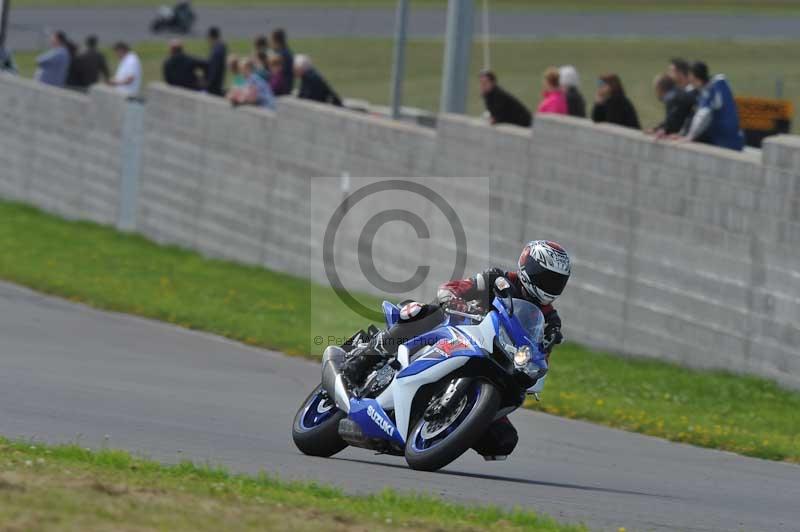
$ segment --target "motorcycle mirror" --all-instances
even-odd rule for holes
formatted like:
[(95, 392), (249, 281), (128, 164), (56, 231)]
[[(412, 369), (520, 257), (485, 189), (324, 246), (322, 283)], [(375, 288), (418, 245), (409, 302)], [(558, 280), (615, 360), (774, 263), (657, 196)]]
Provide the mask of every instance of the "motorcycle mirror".
[(508, 310), (509, 316), (512, 316), (514, 311), (513, 306), (513, 300), (512, 295), (511, 286), (508, 280), (504, 277), (498, 277), (494, 284), (495, 291), (498, 296), (502, 298), (506, 299), (506, 305)]

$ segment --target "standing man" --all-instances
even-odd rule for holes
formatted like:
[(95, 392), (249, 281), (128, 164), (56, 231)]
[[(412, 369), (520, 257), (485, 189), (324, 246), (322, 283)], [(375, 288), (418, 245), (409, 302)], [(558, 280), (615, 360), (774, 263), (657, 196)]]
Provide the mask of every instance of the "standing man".
[(281, 57), (282, 63), (284, 85), (287, 93), (291, 93), (294, 87), (294, 56), (287, 43), (287, 38), (285, 30), (280, 28), (275, 30), (271, 33), (271, 43), (273, 51)]
[(222, 40), (219, 28), (213, 26), (208, 29), (208, 39), (210, 50), (209, 57), (206, 66), (206, 89), (209, 94), (220, 96), (224, 96), (224, 84), (226, 68), (227, 52), (226, 44)]
[(34, 77), (42, 83), (58, 87), (63, 87), (65, 86), (71, 60), (70, 54), (67, 46), (68, 40), (64, 32), (58, 31), (51, 34), (51, 49), (36, 57), (37, 69)]
[(485, 104), (486, 108), (490, 115), (492, 124), (497, 124), (508, 123), (524, 127), (530, 127), (532, 122), (532, 116), (530, 111), (515, 97), (500, 87), (497, 83), (496, 75), (491, 71), (485, 70), (480, 73), (479, 78), (479, 88)]
[(87, 88), (92, 85), (97, 83), (102, 76), (103, 81), (108, 81), (110, 77), (106, 59), (103, 53), (97, 49), (98, 41), (96, 35), (91, 35), (85, 40), (86, 47), (85, 51), (77, 56), (74, 61), (73, 67), (75, 71), (76, 82), (76, 86), (83, 88)]
[(690, 82), (701, 91), (697, 104), (697, 109), (685, 138), (692, 141), (699, 139), (702, 135), (707, 134), (711, 144), (720, 147), (740, 151), (744, 148), (744, 136), (740, 128), (738, 111), (732, 91), (724, 75), (719, 74), (710, 79), (708, 68), (705, 63), (698, 61), (691, 65), (690, 72)]
[(118, 91), (129, 97), (133, 97), (138, 95), (141, 87), (142, 77), (142, 70), (141, 63), (137, 55), (130, 48), (125, 42), (118, 42), (112, 47), (119, 60), (119, 64), (113, 78), (109, 80), (109, 84), (116, 87)]

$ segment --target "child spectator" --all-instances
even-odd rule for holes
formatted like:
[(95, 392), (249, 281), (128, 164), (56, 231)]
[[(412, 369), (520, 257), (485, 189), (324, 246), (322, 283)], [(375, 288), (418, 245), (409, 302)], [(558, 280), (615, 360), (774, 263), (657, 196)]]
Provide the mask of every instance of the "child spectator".
[(559, 68), (559, 80), (560, 86), (566, 97), (568, 113), (569, 115), (582, 118), (586, 118), (586, 110), (585, 101), (579, 89), (579, 77), (575, 68), (571, 65), (566, 65)]
[(605, 74), (598, 79), (598, 87), (591, 119), (598, 123), (606, 122), (635, 129), (641, 129), (640, 123), (635, 108), (626, 95), (620, 79), (616, 74)]
[(238, 56), (234, 54), (230, 54), (227, 59), (228, 69), (232, 77), (232, 88), (238, 88), (242, 87), (246, 84), (246, 80), (241, 73), (240, 66), (240, 60)]
[(568, 114), (568, 109), (565, 94), (560, 90), (559, 71), (554, 67), (550, 67), (544, 71), (543, 80), (543, 86), (542, 99), (537, 109), (537, 113)]
[(253, 59), (249, 58), (241, 61), (240, 70), (246, 81), (244, 86), (229, 91), (227, 97), (233, 106), (244, 105), (253, 105), (267, 108), (275, 110), (275, 99), (271, 89), (267, 81), (256, 72), (256, 64)]
[(490, 70), (480, 72), (479, 79), (479, 88), (492, 124), (500, 124), (507, 123), (517, 125), (523, 127), (530, 127), (532, 122), (531, 112), (515, 97), (500, 87), (497, 83), (496, 75)]
[(720, 147), (740, 151), (744, 148), (744, 137), (740, 127), (738, 112), (732, 91), (724, 75), (720, 74), (710, 79), (707, 65), (699, 61), (691, 64), (690, 75), (690, 82), (701, 91), (697, 105), (697, 110), (694, 115), (686, 138), (693, 141), (698, 139), (704, 134), (708, 134), (711, 144)]
[(336, 106), (342, 106), (342, 102), (338, 95), (316, 69), (312, 66), (311, 59), (305, 55), (296, 55), (293, 62), (295, 74), (300, 80), (300, 87), (297, 98), (306, 99), (323, 103), (329, 103)]

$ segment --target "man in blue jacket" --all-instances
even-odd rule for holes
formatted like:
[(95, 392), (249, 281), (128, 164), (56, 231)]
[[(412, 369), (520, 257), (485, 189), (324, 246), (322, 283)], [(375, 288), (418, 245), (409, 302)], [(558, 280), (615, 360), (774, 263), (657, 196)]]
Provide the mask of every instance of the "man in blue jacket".
[(744, 137), (740, 128), (739, 117), (734, 97), (729, 84), (724, 76), (720, 74), (710, 79), (707, 64), (698, 61), (692, 64), (690, 71), (690, 83), (700, 89), (696, 112), (692, 120), (687, 136), (688, 140), (694, 141), (706, 134), (711, 144), (720, 147), (740, 151), (744, 148)]

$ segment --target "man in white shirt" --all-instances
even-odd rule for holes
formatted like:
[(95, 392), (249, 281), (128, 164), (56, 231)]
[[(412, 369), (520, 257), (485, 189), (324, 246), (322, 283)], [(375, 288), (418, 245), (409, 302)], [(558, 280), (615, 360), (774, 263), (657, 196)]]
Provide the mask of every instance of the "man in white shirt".
[(140, 60), (125, 42), (117, 42), (113, 48), (119, 60), (119, 64), (113, 77), (108, 83), (118, 88), (117, 90), (129, 96), (137, 96), (140, 90), (142, 79), (142, 68)]

